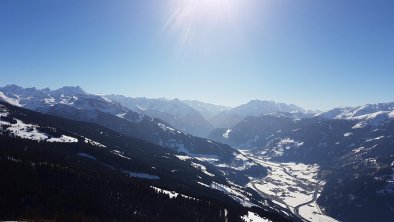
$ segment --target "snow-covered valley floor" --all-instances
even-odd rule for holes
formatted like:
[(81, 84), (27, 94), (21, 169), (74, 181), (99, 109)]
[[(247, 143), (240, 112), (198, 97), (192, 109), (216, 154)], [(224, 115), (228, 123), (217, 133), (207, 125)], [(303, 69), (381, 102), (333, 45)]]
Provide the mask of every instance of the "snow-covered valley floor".
[(247, 186), (257, 191), (261, 195), (272, 200), (276, 204), (289, 210), (297, 216), (305, 221), (330, 222), (335, 222), (336, 220), (323, 214), (316, 201), (322, 190), (325, 183), (319, 180), (319, 165), (311, 165), (291, 163), (281, 163), (271, 162), (262, 158), (259, 158), (249, 154), (246, 152), (242, 152), (247, 156), (263, 166), (269, 169), (268, 175), (262, 179), (250, 181)]

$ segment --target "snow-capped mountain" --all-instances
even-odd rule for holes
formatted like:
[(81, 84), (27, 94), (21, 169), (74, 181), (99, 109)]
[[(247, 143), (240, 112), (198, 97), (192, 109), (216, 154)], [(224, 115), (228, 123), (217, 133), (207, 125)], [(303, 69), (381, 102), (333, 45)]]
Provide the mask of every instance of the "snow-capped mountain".
[[(343, 221), (386, 221), (393, 216), (394, 202), (394, 103), (371, 104), (358, 107), (339, 108), (320, 113), (307, 112), (296, 106), (264, 101), (254, 101), (236, 108), (223, 111), (216, 116), (224, 116), (226, 128), (215, 129), (207, 139), (192, 136), (177, 129), (174, 125), (182, 123), (181, 119), (204, 119), (197, 109), (179, 100), (154, 100), (143, 98), (133, 99), (118, 97), (130, 102), (129, 108), (111, 98), (90, 94), (78, 87), (64, 87), (57, 90), (28, 88), (9, 85), (0, 89), (0, 106), (0, 138), (3, 144), (8, 144), (0, 155), (0, 164), (7, 167), (4, 172), (16, 170), (15, 165), (27, 160), (36, 154), (31, 149), (40, 150), (44, 158), (37, 155), (34, 163), (44, 164), (48, 162), (65, 170), (62, 164), (66, 163), (68, 167), (88, 168), (91, 173), (98, 169), (103, 170), (105, 180), (117, 174), (116, 180), (124, 181), (120, 175), (152, 181), (163, 181), (166, 189), (155, 184), (140, 189), (150, 189), (160, 193), (184, 198), (215, 201), (225, 198), (225, 204), (235, 200), (235, 208), (229, 207), (231, 221), (248, 220), (261, 210), (263, 216), (271, 215), (271, 219), (303, 221), (337, 221), (333, 218)], [(171, 124), (149, 115), (165, 118), (175, 122)], [(23, 180), (16, 171), (12, 179)], [(54, 157), (61, 159), (56, 162), (51, 162)], [(30, 161), (23, 166), (33, 166)], [(275, 213), (279, 213), (286, 218), (280, 217)], [(199, 196), (206, 191), (207, 195)], [(240, 150), (233, 149), (230, 145)]]
[[(218, 166), (210, 164), (217, 161), (214, 156), (191, 156), (141, 140), (125, 136), (100, 125), (61, 118), (32, 111), (0, 102), (0, 140), (3, 145), (0, 154), (0, 172), (3, 179), (0, 192), (7, 203), (2, 205), (7, 209), (14, 205), (18, 210), (12, 209), (6, 213), (21, 214), (20, 209), (26, 208), (33, 209), (45, 207), (49, 213), (63, 210), (66, 214), (74, 214), (76, 210), (94, 209), (97, 216), (116, 208), (117, 214), (111, 213), (107, 219), (120, 218), (129, 220), (156, 221), (152, 218), (161, 218), (166, 221), (170, 218), (178, 218), (172, 213), (156, 213), (160, 216), (155, 216), (151, 213), (162, 210), (170, 206), (177, 208), (183, 206), (188, 215), (178, 220), (198, 221), (202, 218), (206, 221), (242, 221), (250, 217), (276, 221), (298, 220), (284, 209), (275, 207), (270, 200), (263, 198), (248, 188), (240, 185), (242, 180), (247, 181), (252, 177), (257, 178), (265, 174), (266, 170), (241, 154), (237, 154), (236, 159), (248, 164), (241, 167), (218, 162)], [(14, 181), (21, 181), (20, 186), (30, 192), (16, 192), (8, 187)], [(93, 201), (111, 202), (111, 206), (94, 205)], [(42, 203), (39, 199), (48, 196), (41, 191), (42, 186), (51, 198)], [(13, 199), (26, 199), (35, 201), (26, 203), (22, 201), (13, 202)], [(72, 197), (69, 203), (64, 201), (66, 196)], [(48, 209), (48, 203), (57, 203)], [(61, 198), (54, 201), (53, 196)], [(216, 209), (211, 212), (205, 212), (210, 209)], [(209, 207), (205, 206), (205, 202), (209, 203)], [(194, 218), (200, 213), (199, 219)], [(35, 172), (33, 177), (29, 172)], [(287, 212), (282, 217), (282, 211)], [(0, 217), (5, 214), (0, 211)], [(205, 219), (209, 215), (213, 218)], [(66, 211), (62, 208), (68, 206)], [(202, 208), (197, 208), (200, 203)], [(83, 206), (77, 205), (82, 202)], [(178, 206), (180, 200), (182, 204)], [(91, 195), (95, 196), (92, 200)]]
[[(222, 172), (205, 162), (193, 157), (183, 155), (170, 149), (158, 146), (142, 140), (128, 137), (98, 125), (90, 123), (75, 121), (39, 113), (0, 102), (0, 142), (1, 146), (0, 159), (0, 173), (2, 180), (0, 191), (3, 203), (0, 213), (0, 218), (32, 217), (31, 211), (37, 212), (45, 208), (44, 217), (60, 217), (72, 222), (79, 216), (84, 221), (90, 218), (101, 218), (106, 221), (116, 219), (123, 221), (155, 221), (159, 220), (194, 221), (242, 221), (251, 217), (270, 220), (289, 221), (291, 217), (284, 217), (268, 207), (260, 204), (261, 198), (254, 199), (247, 190), (229, 181)], [(183, 215), (171, 213), (175, 209), (182, 209)], [(249, 205), (241, 203), (242, 198), (246, 198)], [(19, 189), (13, 189), (16, 182)], [(80, 212), (89, 212), (86, 216)], [(170, 212), (162, 213), (163, 209)]]
[(294, 123), (294, 119), (286, 116), (272, 115), (263, 115), (258, 117), (252, 116), (247, 117), (235, 126), (231, 128), (220, 128), (213, 130), (208, 138), (212, 140), (228, 144), (234, 147), (242, 149), (249, 149), (262, 146), (260, 144), (264, 144), (271, 135), (281, 130), (290, 128)]
[(175, 128), (182, 132), (191, 134), (195, 136), (205, 137), (209, 134), (213, 127), (200, 113), (185, 103), (177, 99), (170, 100), (166, 99), (131, 98), (119, 95), (110, 95), (106, 97), (114, 101), (118, 102), (124, 106), (135, 112), (143, 114), (151, 117), (156, 118), (163, 120)]
[(294, 162), (306, 164), (317, 164), (320, 168), (319, 178), (326, 182), (317, 202), (328, 215), (343, 221), (369, 221), (374, 220), (385, 221), (394, 215), (392, 210), (394, 205), (394, 183), (393, 179), (394, 169), (394, 127), (393, 102), (384, 104), (374, 104), (351, 108), (338, 108), (309, 118), (297, 119), (276, 115), (265, 115), (258, 117), (248, 117), (233, 127), (215, 130), (211, 135), (210, 139), (226, 143), (240, 149), (249, 149), (255, 157), (260, 157), (266, 160), (283, 163)]
[(9, 85), (0, 88), (0, 100), (4, 101), (17, 106), (27, 108), (33, 110), (44, 110), (59, 104), (65, 105), (79, 109), (90, 110), (98, 110), (115, 115), (121, 114), (129, 111), (117, 103), (116, 103), (101, 96), (86, 93), (83, 89), (78, 86), (77, 87), (67, 86), (55, 90), (51, 90), (48, 88), (43, 89), (29, 88), (24, 88), (14, 85)]
[(29, 88), (24, 88), (14, 85), (8, 85), (5, 87), (0, 88), (0, 100), (4, 101), (17, 106), (26, 108), (44, 113), (75, 120), (96, 123), (126, 135), (146, 140), (158, 145), (191, 154), (202, 155), (215, 155), (222, 158), (233, 158), (235, 150), (228, 146), (186, 134), (172, 127), (167, 123), (159, 119), (154, 118), (132, 111), (116, 102), (102, 96), (87, 93), (79, 87), (64, 87), (57, 90)]
[(194, 100), (184, 100), (183, 102), (187, 104), (194, 109), (200, 113), (205, 119), (209, 120), (220, 113), (220, 112), (231, 109), (230, 107), (206, 103), (200, 101)]
[(336, 108), (329, 111), (316, 114), (316, 116), (323, 118), (330, 119), (339, 119), (352, 120), (358, 122), (353, 126), (356, 128), (361, 128), (367, 125), (374, 126), (376, 127), (383, 124), (388, 121), (394, 118), (394, 102), (390, 103), (368, 104), (367, 105), (355, 107)]
[(220, 112), (219, 114), (210, 119), (211, 123), (217, 128), (228, 128), (233, 126), (242, 121), (245, 117), (252, 116), (260, 116), (266, 114), (280, 112), (306, 113), (303, 109), (295, 105), (290, 104), (278, 103), (271, 101), (252, 100), (250, 102), (231, 109)]

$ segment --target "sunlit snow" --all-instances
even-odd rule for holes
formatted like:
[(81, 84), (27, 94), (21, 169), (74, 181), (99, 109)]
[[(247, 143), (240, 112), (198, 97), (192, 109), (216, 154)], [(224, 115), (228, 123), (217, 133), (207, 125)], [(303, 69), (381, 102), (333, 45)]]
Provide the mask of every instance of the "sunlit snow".
[(223, 134), (223, 138), (228, 139), (229, 137), (230, 132), (231, 134), (232, 129), (227, 129), (227, 131)]
[(269, 174), (264, 178), (251, 181), (247, 186), (259, 192), (264, 197), (271, 199), (275, 203), (282, 207), (286, 208), (308, 221), (335, 221), (337, 220), (324, 215), (321, 211), (316, 202), (318, 196), (322, 190), (325, 182), (320, 180), (318, 176), (319, 170), (319, 165), (312, 165), (292, 163), (276, 163), (250, 156), (249, 157), (263, 166), (269, 168)]
[(272, 221), (265, 218), (263, 218), (258, 215), (257, 214), (250, 211), (248, 211), (248, 214), (241, 217), (241, 219), (242, 219), (246, 222), (270, 222)]

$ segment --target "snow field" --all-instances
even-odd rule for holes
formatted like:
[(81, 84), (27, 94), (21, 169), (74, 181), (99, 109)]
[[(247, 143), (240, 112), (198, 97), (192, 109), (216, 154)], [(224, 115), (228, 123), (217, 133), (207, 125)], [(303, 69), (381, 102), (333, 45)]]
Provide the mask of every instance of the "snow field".
[(296, 214), (297, 207), (299, 207), (298, 212), (299, 216), (308, 221), (334, 222), (336, 220), (323, 214), (316, 202), (315, 194), (319, 195), (324, 185), (324, 181), (319, 181), (318, 177), (319, 169), (319, 165), (311, 165), (296, 163), (278, 163), (272, 162), (262, 159), (249, 156), (252, 159), (263, 166), (269, 168), (268, 176), (259, 180), (251, 181), (248, 186), (261, 192), (272, 199), (273, 203), (280, 205), (281, 207), (288, 208)]

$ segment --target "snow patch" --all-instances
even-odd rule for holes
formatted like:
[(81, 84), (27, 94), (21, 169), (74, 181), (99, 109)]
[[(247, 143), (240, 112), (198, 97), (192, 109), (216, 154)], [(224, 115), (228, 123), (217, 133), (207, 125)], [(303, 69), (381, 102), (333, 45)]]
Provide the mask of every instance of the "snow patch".
[(393, 111), (388, 114), (389, 118), (393, 119), (394, 117), (394, 111)]
[(20, 107), (23, 106), (20, 103), (20, 99), (11, 98), (7, 96), (2, 92), (0, 92), (0, 100), (2, 100), (12, 105)]
[(253, 212), (249, 211), (248, 210), (248, 214), (241, 217), (241, 219), (245, 221), (246, 222), (270, 222), (272, 221), (265, 218), (260, 217), (259, 215)]
[(384, 136), (380, 136), (375, 138), (369, 139), (368, 139), (364, 142), (369, 142), (379, 140), (384, 138)]
[(64, 135), (60, 136), (62, 137), (56, 138), (52, 138), (45, 140), (48, 142), (53, 142), (68, 143), (77, 143), (78, 141), (78, 139), (68, 136)]
[(192, 162), (191, 165), (195, 168), (201, 171), (205, 174), (209, 176), (214, 177), (215, 175), (211, 173), (208, 172), (205, 166), (202, 165), (197, 163)]
[(117, 114), (116, 116), (123, 119), (127, 113), (120, 113), (122, 114)]
[(148, 109), (144, 108), (143, 108), (137, 104), (138, 105), (136, 105), (138, 109), (142, 111), (146, 111)]
[[(0, 121), (0, 125), (10, 125), (7, 129), (10, 131), (11, 135), (24, 139), (27, 139), (39, 141), (43, 141), (61, 143), (75, 143), (79, 140), (75, 138), (70, 136), (63, 135), (59, 138), (53, 137), (45, 133), (39, 131), (38, 129), (39, 125), (27, 124), (25, 123), (20, 120), (16, 119), (13, 119), (17, 122), (13, 124), (7, 123), (9, 122)], [(2, 116), (6, 116), (9, 114), (3, 113)]]
[(128, 157), (123, 155), (125, 154), (124, 153), (118, 150), (113, 150), (110, 152), (116, 155), (125, 159), (132, 160)]
[(170, 191), (159, 188), (157, 187), (151, 186), (149, 187), (153, 189), (157, 192), (169, 195), (170, 199), (174, 198), (178, 198), (176, 197), (180, 196), (184, 198), (190, 199), (197, 200), (196, 198), (192, 197), (182, 194), (178, 193), (174, 191)]
[(223, 192), (230, 196), (231, 198), (240, 203), (244, 206), (249, 207), (254, 206), (252, 205), (254, 204), (250, 203), (250, 199), (248, 197), (241, 193), (242, 192), (241, 190), (237, 190), (236, 187), (229, 187), (225, 185), (214, 182), (212, 182), (210, 187), (213, 189), (215, 189)]
[(197, 183), (201, 185), (209, 188), (210, 186), (204, 183), (198, 181)]
[(214, 163), (219, 161), (219, 158), (217, 156), (213, 155), (193, 155), (194, 158), (202, 162)]
[(366, 149), (363, 147), (358, 147), (360, 148), (356, 148), (351, 151), (356, 154), (357, 153), (361, 152), (362, 151)]
[(295, 140), (288, 138), (284, 138), (286, 139), (282, 139), (278, 144), (279, 146), (284, 148), (287, 149), (291, 148), (293, 147), (298, 148), (304, 144), (304, 142), (297, 141), (293, 141)]
[(239, 154), (234, 153), (235, 157), (235, 159), (243, 160), (244, 161), (248, 161), (249, 159), (242, 154), (241, 153)]
[(156, 124), (164, 131), (168, 131), (172, 132), (181, 133), (180, 131), (176, 130), (175, 129), (165, 125), (166, 124), (160, 123)]
[(101, 144), (102, 143), (97, 142), (85, 137), (85, 138), (84, 142), (92, 145), (95, 146), (102, 148), (106, 148), (106, 146)]
[(301, 216), (309, 221), (326, 222), (336, 222), (338, 221), (334, 219), (323, 214), (320, 209), (318, 205), (316, 203), (312, 203), (301, 207), (299, 209), (299, 213)]
[(192, 159), (192, 157), (184, 155), (175, 155), (177, 158), (183, 161), (187, 161), (186, 160)]
[(231, 134), (232, 129), (227, 129), (227, 131), (223, 134), (223, 138), (228, 139), (229, 137), (230, 132)]

